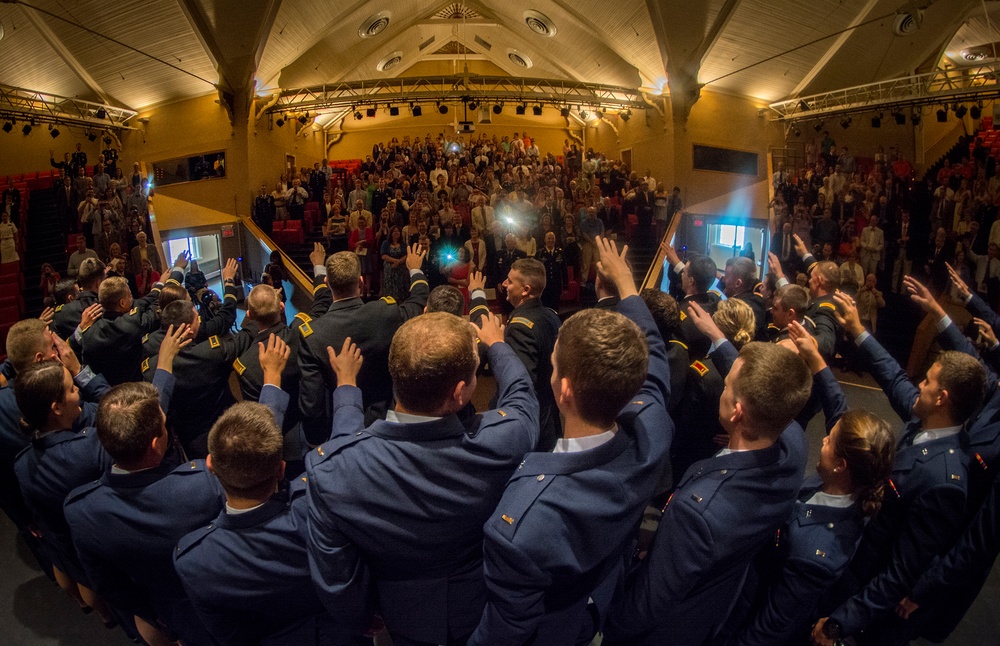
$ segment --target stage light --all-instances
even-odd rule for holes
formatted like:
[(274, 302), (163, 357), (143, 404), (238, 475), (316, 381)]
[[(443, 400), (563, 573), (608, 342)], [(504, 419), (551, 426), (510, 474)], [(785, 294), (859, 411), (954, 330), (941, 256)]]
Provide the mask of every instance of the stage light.
[(917, 111), (912, 113), (910, 118), (911, 120), (911, 124), (915, 126), (919, 125), (921, 122), (921, 115), (919, 111)]
[(112, 140), (110, 136), (105, 136), (103, 140), (104, 144), (108, 146), (112, 145)]
[(906, 121), (906, 117), (901, 111), (896, 111), (892, 113), (892, 114), (896, 121), (897, 125), (905, 125)]
[(957, 118), (962, 119), (968, 113), (968, 108), (963, 104), (955, 104), (954, 109)]
[(560, 111), (561, 116), (565, 118), (568, 118), (570, 114), (570, 109), (567, 107), (562, 107)]
[(361, 112), (356, 110), (354, 113), (354, 117), (356, 120), (360, 120), (364, 117), (363, 116)]
[(107, 113), (105, 109), (102, 107), (97, 110), (95, 115), (97, 119), (104, 119), (107, 117)]
[(619, 118), (624, 122), (628, 122), (631, 116), (631, 112), (629, 111), (621, 111), (623, 112), (619, 112)]
[(881, 112), (873, 116), (871, 120), (871, 124), (872, 128), (881, 128), (881, 122), (883, 114)]
[(517, 105), (515, 109), (516, 115), (522, 116), (525, 115), (526, 111), (526, 105), (524, 104), (519, 104), (521, 105)]
[(422, 116), (422, 107), (418, 105), (411, 105), (411, 113), (413, 117), (418, 117)]
[(275, 122), (278, 127), (282, 127), (285, 123), (284, 115), (282, 115), (278, 117), (278, 118)]
[(12, 131), (14, 123), (9, 121), (5, 122), (2, 128), (4, 132), (9, 133)]
[(498, 115), (502, 113), (503, 108), (502, 104), (494, 104), (492, 107), (492, 113)]
[(25, 124), (22, 129), (22, 133), (26, 136), (30, 134), (32, 127), (30, 124)]
[(468, 108), (471, 110), (476, 110), (478, 107), (478, 103), (474, 100), (468, 102)]
[(946, 107), (943, 107), (936, 112), (938, 122), (947, 122), (948, 118), (948, 112)]
[(374, 118), (375, 117), (377, 113), (377, 109), (373, 107), (372, 108), (368, 108), (366, 111), (366, 116), (370, 118)]
[(588, 120), (589, 114), (586, 110), (582, 109), (581, 109), (579, 113), (580, 117), (584, 120)]
[(449, 110), (448, 105), (442, 103), (438, 103), (437, 106), (438, 110), (440, 114), (447, 114)]
[(603, 119), (604, 113), (602, 110), (598, 109), (595, 114), (597, 119)]
[(91, 132), (87, 134), (87, 138), (90, 142), (94, 142), (97, 138), (96, 134), (92, 132)]
[(56, 138), (60, 135), (60, 131), (56, 128), (52, 128), (49, 133), (52, 138)]
[(852, 117), (848, 116), (840, 121), (841, 128), (845, 129), (849, 128), (852, 123)]
[(974, 120), (980, 119), (982, 112), (982, 104), (978, 104), (972, 106), (969, 110), (970, 117)]
[(398, 116), (399, 114), (399, 107), (397, 106), (390, 106), (389, 110), (390, 116)]
[(817, 122), (813, 127), (816, 133), (820, 132), (823, 128), (825, 123), (821, 122)]
[(534, 116), (541, 116), (543, 112), (543, 108), (540, 104), (533, 107), (533, 112)]
[(798, 137), (801, 136), (801, 132), (798, 127), (797, 127), (793, 125), (791, 128), (791, 132), (794, 136)]
[(302, 126), (306, 125), (309, 119), (308, 114), (307, 112), (305, 115), (300, 115), (297, 120)]

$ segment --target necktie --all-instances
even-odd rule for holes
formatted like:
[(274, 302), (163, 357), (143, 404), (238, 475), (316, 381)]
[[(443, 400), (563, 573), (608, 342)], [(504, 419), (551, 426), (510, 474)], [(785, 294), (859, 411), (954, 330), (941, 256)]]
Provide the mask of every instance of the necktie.
[(790, 242), (790, 236), (786, 235), (784, 237), (784, 241), (782, 253), (782, 259), (786, 260), (789, 256)]
[(478, 268), (479, 266), (479, 243), (473, 245), (473, 265)]

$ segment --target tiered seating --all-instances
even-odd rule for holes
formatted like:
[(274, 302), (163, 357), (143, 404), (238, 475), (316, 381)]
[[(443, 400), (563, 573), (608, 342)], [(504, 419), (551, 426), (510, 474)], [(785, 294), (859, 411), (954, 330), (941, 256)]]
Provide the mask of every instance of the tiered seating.
[(287, 220), (283, 221), (275, 221), (273, 224), (272, 240), (279, 245), (296, 244), (302, 244), (304, 240), (303, 222), (299, 220)]

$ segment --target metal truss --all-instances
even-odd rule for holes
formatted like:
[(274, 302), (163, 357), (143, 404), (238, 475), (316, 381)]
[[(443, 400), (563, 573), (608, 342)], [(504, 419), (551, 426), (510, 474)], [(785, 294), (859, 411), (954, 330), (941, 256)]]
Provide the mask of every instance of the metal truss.
[(956, 68), (900, 78), (772, 103), (769, 107), (776, 114), (775, 121), (798, 121), (840, 114), (856, 113), (881, 108), (888, 109), (944, 103), (955, 101), (973, 101), (1000, 96), (1000, 85), (997, 80), (1000, 66), (995, 64), (969, 68)]
[(586, 106), (595, 108), (628, 109), (646, 107), (639, 90), (621, 87), (568, 81), (497, 76), (456, 76), (416, 77), (348, 82), (304, 88), (283, 90), (275, 104), (268, 108), (269, 113), (306, 112), (322, 113), (340, 109), (387, 104), (426, 103), (456, 101), (499, 102), (503, 101), (564, 106)]
[(97, 103), (0, 84), (0, 119), (7, 119), (34, 120), (38, 122), (64, 124), (115, 130), (131, 129), (126, 122), (137, 114), (136, 111), (120, 108), (105, 104)]

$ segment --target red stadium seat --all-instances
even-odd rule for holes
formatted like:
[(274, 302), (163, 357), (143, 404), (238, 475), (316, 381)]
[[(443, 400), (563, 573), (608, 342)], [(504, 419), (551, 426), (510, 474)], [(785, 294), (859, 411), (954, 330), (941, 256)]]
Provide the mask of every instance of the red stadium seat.
[(579, 299), (580, 288), (579, 283), (575, 278), (575, 271), (574, 267), (567, 267), (567, 276), (568, 278), (566, 287), (563, 290), (560, 299), (560, 303), (577, 303)]

